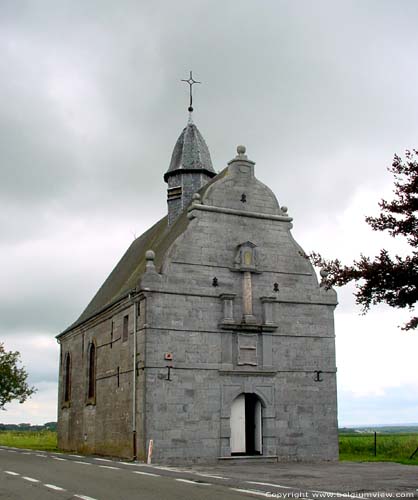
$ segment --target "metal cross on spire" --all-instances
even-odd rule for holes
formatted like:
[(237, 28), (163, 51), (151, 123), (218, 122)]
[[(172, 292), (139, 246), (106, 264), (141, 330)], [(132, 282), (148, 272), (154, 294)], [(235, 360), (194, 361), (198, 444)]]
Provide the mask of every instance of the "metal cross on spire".
[(192, 102), (192, 86), (197, 83), (197, 84), (201, 84), (202, 82), (197, 81), (193, 79), (192, 71), (190, 71), (190, 75), (188, 79), (182, 79), (181, 81), (189, 84), (190, 98), (188, 111), (191, 112), (193, 111)]

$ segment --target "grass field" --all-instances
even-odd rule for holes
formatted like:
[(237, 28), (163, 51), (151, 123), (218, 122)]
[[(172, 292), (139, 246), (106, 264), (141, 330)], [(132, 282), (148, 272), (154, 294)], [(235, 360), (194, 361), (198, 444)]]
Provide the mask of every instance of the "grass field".
[[(418, 446), (418, 433), (399, 434), (377, 434), (377, 457), (374, 456), (374, 438), (373, 434), (340, 434), (339, 438), (340, 452), (340, 460), (347, 461), (389, 461), (412, 465), (418, 465), (418, 451), (412, 460), (408, 459)], [(29, 431), (0, 431), (0, 445), (31, 449), (50, 451), (57, 451), (57, 437), (56, 432), (48, 431), (41, 431), (37, 432)]]
[(57, 451), (57, 436), (56, 432), (46, 430), (37, 432), (31, 431), (0, 431), (0, 445), (21, 448), (51, 451)]
[(339, 438), (340, 450), (340, 460), (351, 461), (390, 461), (413, 465), (418, 465), (418, 451), (412, 460), (408, 459), (418, 446), (418, 433), (377, 434), (377, 454), (375, 458), (374, 453), (374, 434), (351, 434), (340, 434)]

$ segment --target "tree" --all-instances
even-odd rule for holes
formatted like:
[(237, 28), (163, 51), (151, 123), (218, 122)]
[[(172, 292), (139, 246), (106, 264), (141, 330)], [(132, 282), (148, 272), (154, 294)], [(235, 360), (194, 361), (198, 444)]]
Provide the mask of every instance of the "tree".
[(20, 363), (20, 353), (17, 351), (5, 351), (3, 343), (0, 343), (0, 409), (5, 410), (5, 405), (16, 399), (21, 403), (25, 402), (36, 390), (34, 387), (29, 387), (27, 383), (27, 378), (28, 374), (24, 368), (17, 365)]
[[(362, 306), (363, 313), (367, 312), (371, 306), (380, 303), (385, 303), (392, 307), (399, 308), (407, 308), (412, 312), (417, 301), (418, 291), (418, 150), (409, 151), (405, 152), (405, 160), (395, 154), (392, 164), (388, 169), (394, 176), (394, 197), (392, 201), (381, 200), (379, 204), (382, 213), (377, 217), (366, 217), (366, 221), (375, 231), (387, 231), (393, 237), (405, 237), (409, 246), (410, 252), (405, 258), (398, 255), (391, 257), (386, 249), (382, 249), (379, 254), (373, 258), (367, 257), (361, 254), (359, 260), (355, 261), (350, 265), (342, 265), (338, 259), (326, 260), (318, 253), (313, 252), (308, 256), (314, 265), (321, 267), (322, 285), (328, 288), (335, 286), (342, 286), (352, 281), (356, 282), (356, 303)], [(416, 329), (418, 325), (418, 317), (412, 315), (408, 322), (401, 328), (405, 330)]]

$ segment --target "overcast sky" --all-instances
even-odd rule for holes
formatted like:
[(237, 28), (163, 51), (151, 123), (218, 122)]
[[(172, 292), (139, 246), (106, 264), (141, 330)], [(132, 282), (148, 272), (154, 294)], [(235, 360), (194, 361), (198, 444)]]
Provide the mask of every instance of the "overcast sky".
[[(406, 243), (372, 232), (364, 221), (365, 214), (376, 214), (379, 198), (391, 196), (392, 177), (386, 170), (395, 154), (418, 146), (418, 3), (414, 1), (191, 0), (187, 1), (103, 0), (0, 1), (0, 263), (0, 339), (8, 349), (19, 349), (38, 393), (25, 405), (11, 404), (0, 416), (0, 421), (42, 423), (56, 419), (58, 348), (54, 337), (76, 319), (131, 242), (166, 212), (166, 185), (162, 180), (177, 138), (187, 121), (188, 87), (179, 81), (191, 70), (202, 85), (196, 85), (194, 120), (208, 143), (215, 169), (220, 171), (235, 154), (236, 144), (246, 144), (249, 158), (256, 162), (256, 176), (271, 187), (294, 220), (294, 236), (306, 251), (314, 250), (348, 262), (362, 253), (373, 255), (383, 246), (400, 253), (407, 251)], [(418, 422), (418, 333), (406, 333), (397, 328), (409, 315), (381, 306), (362, 317), (354, 303), (351, 287), (338, 291), (340, 304), (336, 311), (339, 425)]]

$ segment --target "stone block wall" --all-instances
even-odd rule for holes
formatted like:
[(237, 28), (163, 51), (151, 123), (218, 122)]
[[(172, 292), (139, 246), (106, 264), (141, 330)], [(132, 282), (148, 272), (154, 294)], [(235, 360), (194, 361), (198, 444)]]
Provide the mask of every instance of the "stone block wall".
[[(113, 310), (108, 311), (97, 317), (90, 324), (78, 328), (64, 339), (61, 344), (60, 389), (58, 405), (58, 426), (59, 448), (66, 450), (72, 450), (82, 453), (90, 453), (131, 458), (133, 453), (132, 412), (133, 386), (133, 306), (126, 301)], [(143, 412), (141, 407), (144, 382), (144, 371), (138, 371), (137, 380), (137, 448), (142, 450), (144, 446), (141, 421)], [(88, 399), (88, 349), (91, 342), (96, 344), (96, 385), (94, 401)], [(71, 396), (69, 403), (63, 402), (64, 372), (64, 360), (67, 353), (71, 355)], [(128, 337), (124, 341), (123, 334), (124, 316), (128, 316)], [(138, 351), (143, 344), (143, 332), (138, 332)]]
[[(232, 402), (241, 393), (255, 393), (263, 404), (263, 454), (285, 460), (337, 460), (338, 454), (335, 349), (333, 311), (336, 304), (336, 292), (323, 290), (319, 285), (314, 271), (290, 233), (291, 225), (286, 209), (280, 208), (271, 190), (255, 179), (251, 162), (244, 161), (230, 167), (231, 172), (210, 186), (201, 203), (192, 208), (188, 228), (175, 242), (164, 262), (160, 287), (150, 291), (147, 303), (147, 367), (146, 391), (147, 395), (146, 418), (147, 439), (154, 439), (154, 460), (170, 463), (205, 461), (216, 461), (219, 457), (230, 456), (230, 419)], [(239, 245), (248, 240), (257, 247), (258, 265), (252, 274), (252, 303), (256, 326), (243, 324), (243, 273), (234, 268)], [(256, 337), (255, 365), (238, 365), (239, 338)], [(222, 325), (224, 315), (222, 294), (232, 296), (233, 326)], [(273, 328), (263, 329), (264, 297), (271, 299)], [(169, 381), (164, 352), (173, 354)]]

